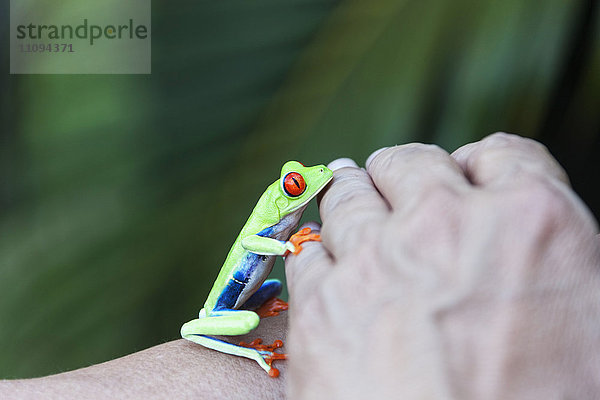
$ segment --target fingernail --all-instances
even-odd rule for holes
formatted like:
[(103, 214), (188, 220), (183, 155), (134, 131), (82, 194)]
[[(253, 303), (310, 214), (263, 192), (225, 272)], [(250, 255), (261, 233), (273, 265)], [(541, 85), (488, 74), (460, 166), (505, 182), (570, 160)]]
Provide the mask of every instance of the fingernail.
[(334, 171), (345, 167), (349, 167), (358, 168), (358, 166), (355, 161), (349, 158), (340, 158), (335, 160), (334, 160), (328, 164), (328, 168)]
[(383, 147), (373, 152), (367, 159), (365, 163), (365, 167), (368, 168), (370, 163), (372, 162), (375, 157), (383, 151), (389, 148), (387, 147)]

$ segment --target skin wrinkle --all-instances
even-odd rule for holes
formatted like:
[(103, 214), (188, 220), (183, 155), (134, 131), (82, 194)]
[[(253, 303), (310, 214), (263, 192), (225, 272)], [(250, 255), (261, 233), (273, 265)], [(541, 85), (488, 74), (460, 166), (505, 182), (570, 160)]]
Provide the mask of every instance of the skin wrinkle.
[[(539, 242), (543, 243), (546, 242), (546, 247), (551, 247), (553, 243), (549, 243), (548, 239), (549, 235), (545, 234), (541, 234)], [(514, 295), (517, 302), (519, 300), (519, 296), (523, 296), (523, 294), (527, 294), (528, 292), (522, 290), (518, 290), (520, 291), (514, 292), (513, 297)], [(540, 265), (544, 265), (542, 260), (531, 262), (524, 261), (524, 265), (530, 264), (543, 263)], [(554, 224), (555, 219), (551, 218), (547, 218), (545, 219), (551, 223), (549, 224)], [(472, 304), (474, 299), (466, 299), (463, 303), (468, 305), (470, 300)], [(546, 297), (539, 293), (539, 289), (536, 288), (537, 296), (542, 297)], [(535, 282), (534, 277), (527, 280)], [(496, 393), (498, 393), (498, 387), (496, 389)], [(545, 215), (543, 212), (539, 215)], [(489, 392), (485, 395), (489, 396)], [(560, 240), (556, 240), (560, 243)], [(554, 313), (550, 313), (551, 316)], [(531, 294), (528, 296), (532, 296)], [(519, 280), (516, 281), (519, 282)], [(531, 287), (528, 288), (531, 289)], [(499, 397), (502, 398), (502, 396)], [(551, 293), (554, 294), (556, 293)], [(494, 363), (489, 363), (492, 364)], [(484, 394), (479, 394), (482, 395)], [(461, 397), (463, 396), (458, 396)]]
[[(381, 199), (378, 193), (372, 191), (372, 180), (367, 176), (366, 172), (357, 168), (342, 167), (344, 174), (340, 176), (340, 170), (334, 170), (334, 184), (321, 200), (320, 208), (321, 218), (330, 222), (322, 227), (322, 240), (325, 245), (333, 254), (344, 255), (353, 247), (360, 246), (364, 238), (353, 234), (349, 231), (341, 233), (334, 227), (342, 223), (351, 225), (353, 230), (366, 231), (369, 225), (377, 224), (388, 212), (387, 205)], [(335, 234), (331, 236), (329, 226), (333, 226)]]
[[(442, 370), (432, 370), (428, 367), (433, 363), (439, 364), (443, 354), (440, 350), (440, 341), (435, 329), (432, 329), (433, 320), (427, 303), (401, 305), (396, 296), (396, 300), (382, 303), (381, 310), (376, 311), (382, 329), (377, 329), (377, 319), (371, 319), (370, 327), (371, 332), (370, 337), (374, 338), (373, 342), (384, 348), (387, 343), (394, 342), (397, 338), (398, 332), (407, 329), (416, 329), (427, 334), (407, 346), (402, 346), (411, 352), (404, 354), (394, 354), (390, 368), (396, 371), (403, 371), (398, 378), (403, 380), (402, 385), (410, 389), (413, 382), (419, 382), (418, 378), (424, 374), (428, 375), (428, 382), (435, 390), (435, 398), (448, 398), (449, 387), (446, 381), (446, 372)], [(367, 370), (375, 367), (375, 365), (367, 365)], [(403, 316), (403, 318), (394, 318), (394, 316)], [(411, 394), (409, 389), (406, 394)], [(385, 352), (383, 348), (380, 353)]]
[[(427, 145), (417, 145), (409, 144), (386, 149), (386, 151), (379, 153), (370, 163), (367, 169), (371, 175), (377, 188), (391, 204), (393, 208), (413, 209), (419, 204), (418, 200), (428, 197), (428, 193), (442, 187), (450, 187), (454, 190), (461, 190), (467, 187), (468, 182), (465, 178), (459, 165), (446, 153), (437, 146)], [(396, 173), (397, 170), (403, 170), (401, 174)]]
[[(436, 191), (436, 196), (431, 196), (419, 201), (420, 207), (411, 212), (395, 213), (389, 221), (388, 233), (383, 237), (392, 252), (396, 254), (395, 259), (407, 258), (410, 262), (402, 264), (403, 268), (404, 278), (413, 274), (422, 275), (440, 276), (441, 279), (435, 279), (436, 282), (443, 282), (447, 279), (451, 279), (454, 272), (453, 263), (457, 256), (458, 242), (460, 235), (462, 222), (458, 208), (469, 200), (463, 196), (444, 189)], [(399, 234), (394, 232), (398, 225), (404, 227)], [(428, 248), (426, 253), (422, 252), (423, 247)], [(421, 268), (414, 268), (417, 264)], [(438, 253), (437, 257), (431, 256)]]
[[(480, 286), (475, 280), (486, 279), (485, 275), (471, 274), (471, 279), (462, 285), (463, 290), (456, 292), (452, 295), (448, 296), (437, 304), (437, 317), (442, 327), (444, 319), (448, 320), (448, 316), (460, 311), (470, 304), (482, 303), (471, 295), (467, 288)], [(446, 345), (447, 349), (457, 348), (456, 354), (448, 356), (451, 358), (461, 357), (469, 353), (472, 348), (473, 343), (477, 343), (477, 338), (478, 334), (473, 333), (471, 339), (465, 337), (465, 346), (458, 346), (454, 338), (455, 346)], [(454, 372), (454, 381), (457, 381), (459, 376), (471, 376), (485, 369), (485, 365), (474, 367), (472, 361), (463, 360), (461, 364), (468, 369), (458, 372)], [(457, 265), (463, 265), (463, 270), (482, 271), (479, 267), (480, 260), (485, 258), (474, 253), (473, 261), (457, 260)], [(494, 243), (488, 240), (489, 244), (481, 243), (483, 244), (472, 243), (474, 248), (481, 248), (485, 254), (487, 249), (496, 247)], [(475, 293), (479, 297), (488, 293), (493, 293), (493, 289), (489, 290), (482, 286), (481, 291)], [(470, 228), (476, 232), (480, 229), (476, 224), (471, 223), (469, 228), (469, 224), (466, 225), (467, 233)], [(456, 396), (459, 398), (466, 398), (466, 394), (459, 391)], [(473, 319), (478, 320), (480, 326), (484, 321), (480, 316)], [(480, 217), (475, 215), (472, 221), (475, 222), (479, 221)], [(450, 338), (453, 336), (450, 331), (443, 336)], [(460, 333), (461, 329), (454, 329), (455, 332)], [(477, 357), (469, 357), (473, 360)], [(485, 235), (479, 236), (483, 239)], [(477, 394), (472, 396), (477, 398)], [(485, 332), (480, 333), (485, 335)]]
[[(337, 366), (330, 363), (340, 358), (332, 356), (344, 343), (344, 337), (330, 338), (326, 336), (327, 332), (323, 330), (324, 326), (305, 323), (294, 325), (295, 321), (318, 321), (320, 317), (336, 319), (340, 317), (331, 313), (329, 303), (324, 297), (329, 296), (328, 292), (319, 291), (306, 299), (301, 307), (293, 308), (294, 300), (290, 301), (293, 315), (291, 325), (290, 344), (290, 352), (295, 354), (297, 362), (290, 366), (290, 374), (297, 374), (299, 381), (290, 382), (294, 386), (295, 391), (299, 391), (310, 398), (310, 393), (318, 392), (319, 388), (326, 386), (326, 378), (331, 371), (335, 371)], [(318, 337), (326, 335), (321, 344), (329, 350), (323, 355), (314, 345), (314, 337)], [(320, 362), (316, 364), (305, 361), (319, 357)], [(306, 384), (304, 377), (312, 379), (310, 385)]]
[[(349, 230), (345, 232), (339, 232), (333, 228), (333, 234), (330, 228), (331, 224), (325, 224), (322, 229), (321, 234), (322, 241), (330, 252), (334, 255), (335, 259), (338, 260), (346, 255), (350, 249), (360, 246), (364, 240), (369, 239), (358, 238)], [(358, 217), (347, 216), (350, 215), (342, 210), (332, 212), (329, 216), (335, 220), (345, 220), (352, 223), (355, 228), (351, 228), (363, 232), (367, 232), (378, 223), (377, 213), (367, 206), (352, 207), (352, 211), (364, 210), (364, 212)]]

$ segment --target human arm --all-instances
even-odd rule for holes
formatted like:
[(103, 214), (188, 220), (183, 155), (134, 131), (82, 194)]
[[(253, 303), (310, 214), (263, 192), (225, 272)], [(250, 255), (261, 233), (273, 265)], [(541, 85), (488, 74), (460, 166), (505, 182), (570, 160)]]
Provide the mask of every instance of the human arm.
[[(41, 378), (0, 381), (0, 399), (26, 399), (123, 399), (127, 398), (152, 399), (247, 399), (251, 398), (272, 399), (285, 398), (286, 366), (284, 362), (280, 362), (277, 367), (282, 371), (281, 377), (275, 379), (271, 378), (251, 360), (231, 356), (210, 350), (182, 339), (169, 342), (123, 357), (92, 366)], [(287, 313), (283, 312), (278, 316), (264, 319), (256, 330), (245, 336), (236, 337), (236, 341), (250, 341), (258, 337), (271, 341), (284, 337), (287, 330)]]

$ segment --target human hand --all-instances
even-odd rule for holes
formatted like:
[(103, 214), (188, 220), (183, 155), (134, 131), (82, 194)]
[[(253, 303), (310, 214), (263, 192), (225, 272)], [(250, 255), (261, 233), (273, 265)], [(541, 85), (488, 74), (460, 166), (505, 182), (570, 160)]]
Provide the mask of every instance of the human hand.
[(366, 162), (366, 172), (347, 160), (333, 161), (334, 181), (321, 200), (322, 243), (307, 243), (303, 252), (286, 260), (290, 304), (289, 359), (288, 378), (291, 398), (511, 398), (599, 398), (600, 394), (600, 252), (597, 224), (588, 210), (569, 187), (566, 174), (540, 143), (512, 135), (496, 134), (463, 147), (450, 155), (437, 147), (418, 144), (403, 145), (376, 152)]

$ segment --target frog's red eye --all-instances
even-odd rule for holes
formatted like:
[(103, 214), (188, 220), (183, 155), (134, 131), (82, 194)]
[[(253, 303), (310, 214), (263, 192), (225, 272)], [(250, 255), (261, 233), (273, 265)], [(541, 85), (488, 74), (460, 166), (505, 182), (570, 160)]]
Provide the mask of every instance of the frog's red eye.
[(290, 172), (284, 177), (283, 186), (284, 190), (286, 194), (292, 197), (296, 197), (301, 195), (305, 191), (306, 187), (306, 183), (302, 175), (296, 172)]

